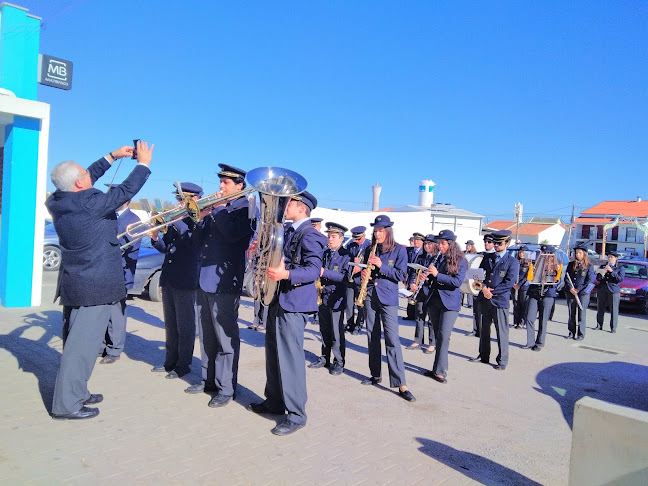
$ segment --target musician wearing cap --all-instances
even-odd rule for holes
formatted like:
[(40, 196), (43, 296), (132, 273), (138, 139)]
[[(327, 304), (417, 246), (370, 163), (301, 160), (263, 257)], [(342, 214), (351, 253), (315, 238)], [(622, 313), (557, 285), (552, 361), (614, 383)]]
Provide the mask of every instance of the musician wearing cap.
[(615, 251), (608, 251), (607, 256), (608, 260), (607, 264), (601, 265), (598, 277), (597, 296), (597, 329), (602, 330), (606, 310), (609, 306), (610, 312), (610, 332), (615, 334), (618, 326), (618, 318), (620, 299), (620, 283), (625, 279), (625, 268), (618, 263), (618, 253)]
[[(590, 299), (590, 295), (595, 285), (596, 275), (594, 267), (589, 261), (587, 254), (587, 248), (583, 243), (574, 247), (574, 259), (567, 266), (566, 274), (570, 276), (566, 281), (566, 296), (568, 311), (568, 338), (572, 338), (576, 340), (583, 340), (586, 332), (586, 311), (588, 307)], [(580, 306), (577, 304), (580, 300)]]
[[(409, 290), (416, 295), (416, 324), (414, 340), (406, 349), (411, 350), (421, 349), (423, 353), (430, 354), (434, 352), (436, 344), (433, 328), (428, 317), (428, 307), (425, 305), (429, 297), (431, 280), (429, 280), (427, 270), (410, 274), (408, 281)], [(424, 239), (423, 251), (418, 257), (415, 263), (424, 267), (429, 268), (438, 255), (438, 251), (435, 236), (429, 233)], [(425, 338), (425, 330), (427, 327), (428, 333), (427, 345)]]
[(376, 385), (382, 382), (381, 330), (384, 331), (385, 344), (390, 383), (390, 388), (398, 387), (398, 394), (404, 399), (411, 402), (415, 401), (415, 396), (407, 389), (404, 364), (398, 329), (398, 284), (406, 278), (407, 268), (407, 254), (405, 248), (396, 243), (393, 236), (392, 222), (388, 216), (379, 214), (371, 224), (374, 228), (372, 250), (365, 252), (364, 263), (374, 266), (370, 273), (366, 267), (362, 272), (362, 278), (367, 280), (367, 293), (364, 302), (366, 314), (370, 378), (362, 381), (362, 385)]
[(506, 369), (508, 363), (509, 345), (508, 311), (511, 290), (518, 277), (519, 265), (516, 258), (506, 253), (511, 241), (511, 232), (507, 230), (502, 230), (491, 233), (495, 252), (488, 260), (485, 255), (481, 268), (485, 268), (485, 278), (481, 292), (480, 309), (482, 317), (480, 336), (479, 355), (469, 361), (480, 361), (488, 365), (490, 361), (491, 342), (490, 338), (491, 324), (495, 323), (499, 352), (496, 359), (497, 363), (494, 368), (501, 371)]
[[(200, 258), (200, 247), (192, 241), (195, 224), (191, 218), (187, 217), (182, 220), (174, 221), (161, 237), (157, 230), (149, 233), (154, 248), (165, 255), (159, 280), (162, 291), (162, 301), (165, 330), (165, 343), (166, 351), (164, 364), (152, 368), (152, 372), (166, 372), (166, 378), (172, 379), (184, 376), (190, 372), (190, 367), (193, 357), (196, 329), (196, 291), (198, 284)], [(182, 193), (174, 192), (175, 197), (179, 203), (183, 203), (187, 197), (197, 200), (204, 194), (202, 188), (194, 183), (183, 182), (179, 185)]]
[[(320, 330), (322, 339), (322, 353), (318, 360), (308, 366), (311, 368), (328, 367), (330, 375), (339, 375), (343, 372), (345, 360), (344, 314), (346, 294), (346, 282), (348, 278), (350, 254), (342, 245), (347, 228), (334, 222), (327, 222), (328, 247), (323, 252), (323, 263), (320, 274), (321, 290), (321, 302), (318, 309)], [(333, 354), (333, 361), (331, 364), (331, 354)]]
[[(473, 240), (469, 240), (465, 242), (466, 248), (464, 253), (467, 255), (476, 255), (477, 251)], [(473, 295), (470, 293), (467, 294), (462, 294), (462, 300), (465, 295), (466, 300), (466, 304), (465, 304), (467, 308), (473, 308)]]
[[(406, 249), (407, 253), (408, 263), (415, 263), (417, 259), (424, 251), (423, 249), (424, 235), (418, 232), (415, 232), (410, 239), (411, 246)], [(410, 304), (408, 301), (405, 320), (416, 320), (416, 305)], [(408, 267), (407, 274), (407, 278), (405, 284), (409, 282), (410, 278), (416, 271)]]
[(449, 343), (454, 324), (461, 308), (461, 296), (460, 287), (464, 280), (468, 265), (463, 253), (457, 244), (455, 234), (450, 230), (442, 230), (436, 237), (439, 252), (438, 256), (430, 266), (428, 270), (430, 285), (430, 291), (426, 303), (430, 320), (434, 331), (436, 344), (436, 351), (433, 368), (424, 374), (438, 382), (447, 383), (448, 357)]
[(321, 276), (322, 261), (326, 238), (314, 228), (309, 219), (311, 211), (317, 206), (317, 198), (305, 191), (289, 200), (285, 213), (285, 219), (293, 223), (285, 229), (283, 253), (284, 258), (278, 267), (269, 267), (266, 274), (271, 280), (279, 282), (279, 293), (269, 306), (267, 319), (265, 348), (266, 354), (266, 371), (265, 402), (249, 404), (248, 409), (256, 413), (286, 414), (283, 421), (271, 430), (273, 434), (281, 436), (291, 434), (305, 426), (307, 419), (305, 407), (307, 399), (305, 360), (303, 345), (305, 328), (309, 315), (318, 311), (315, 281)]
[[(355, 305), (360, 286), (361, 274), (361, 267), (350, 267), (346, 293), (346, 312), (347, 325), (346, 329), (354, 335), (358, 334), (364, 325), (365, 319), (365, 311), (364, 307), (359, 307)], [(347, 246), (350, 256), (352, 262), (360, 264), (363, 260), (365, 251), (369, 248), (370, 242), (365, 236), (366, 226), (357, 226), (351, 229), (352, 236), (352, 240)]]
[(513, 305), (513, 317), (514, 327), (518, 328), (526, 326), (526, 316), (527, 292), (529, 288), (528, 274), (531, 262), (531, 261), (525, 257), (526, 246), (520, 246), (517, 251), (517, 257), (519, 265), (518, 278), (516, 283), (513, 287), (512, 295)]
[[(240, 347), (239, 329), (237, 323), (240, 297), (245, 268), (245, 254), (253, 234), (252, 222), (249, 218), (249, 205), (246, 197), (239, 196), (214, 206), (201, 212), (201, 221), (195, 228), (193, 240), (201, 249), (199, 277), (199, 287), (197, 291), (197, 313), (200, 321), (199, 332), (202, 346), (201, 353), (203, 383), (190, 386), (186, 391), (192, 393), (203, 391), (216, 392), (209, 402), (209, 407), (221, 407), (227, 405), (236, 393)], [(245, 171), (227, 164), (219, 164), (220, 192), (219, 197), (232, 196), (245, 189)]]
[[(557, 286), (529, 285), (527, 294), (526, 313), (525, 318), (527, 337), (526, 345), (522, 348), (539, 351), (545, 346), (546, 335), (548, 323), (552, 307), (554, 306), (557, 295)], [(546, 245), (541, 253), (555, 254), (556, 250), (552, 245)], [(536, 335), (535, 320), (539, 314), (539, 323)]]
[(323, 218), (311, 218), (310, 220), (313, 226), (316, 230), (321, 232), (321, 230)]
[[(486, 234), (483, 239), (485, 249), (482, 253), (482, 260), (479, 266), (481, 268), (486, 272), (486, 270), (492, 268), (492, 262), (490, 261), (495, 255), (493, 239), (492, 234)], [(466, 335), (471, 336), (480, 337), (481, 324), (482, 320), (482, 313), (480, 305), (483, 298), (481, 291), (473, 300), (473, 329), (472, 333)]]

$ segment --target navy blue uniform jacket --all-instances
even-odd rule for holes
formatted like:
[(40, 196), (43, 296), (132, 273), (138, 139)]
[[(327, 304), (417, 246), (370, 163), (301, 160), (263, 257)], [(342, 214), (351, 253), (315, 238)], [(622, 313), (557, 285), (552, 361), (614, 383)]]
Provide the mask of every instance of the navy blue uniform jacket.
[(529, 262), (525, 259), (521, 260), (518, 260), (519, 267), (517, 284), (520, 286), (519, 290), (528, 290), (529, 286), (528, 273), (530, 266)]
[(152, 241), (153, 247), (165, 255), (160, 277), (160, 283), (163, 287), (167, 285), (174, 288), (189, 290), (197, 288), (200, 264), (200, 247), (195, 245), (192, 237), (196, 225), (190, 218), (186, 218), (181, 221), (177, 221), (168, 227), (167, 232), (156, 241)]
[(198, 224), (194, 233), (194, 240), (198, 242), (202, 252), (200, 273), (199, 280), (200, 288), (206, 292), (224, 294), (240, 294), (242, 289), (242, 283), (245, 270), (245, 253), (248, 248), (253, 231), (248, 214), (248, 201), (246, 197), (240, 197), (230, 201), (224, 206), (217, 207)]
[(285, 229), (290, 236), (285, 236), (284, 247), (284, 256), (285, 266), (289, 273), (289, 278), (280, 282), (279, 304), (285, 311), (292, 312), (312, 313), (318, 310), (315, 282), (320, 276), (320, 272), (322, 265), (324, 248), (327, 244), (327, 238), (313, 227), (310, 221), (305, 221), (293, 232), (290, 225)]
[[(611, 272), (607, 272), (602, 276), (598, 276), (599, 282), (599, 289), (605, 289), (612, 293), (620, 293), (620, 283), (624, 280), (625, 276), (625, 268), (617, 262), (614, 266), (610, 265), (614, 270)], [(605, 268), (606, 264), (600, 266), (600, 268)]]
[(590, 263), (586, 269), (583, 269), (582, 266), (576, 266), (576, 261), (571, 261), (567, 266), (567, 272), (570, 276), (575, 287), (578, 291), (580, 295), (586, 295), (590, 293), (593, 288), (596, 277), (594, 266)]
[(322, 290), (322, 300), (323, 304), (332, 309), (337, 310), (345, 305), (346, 295), (346, 287), (345, 283), (348, 279), (348, 273), (350, 268), (348, 264), (350, 260), (350, 255), (347, 249), (341, 247), (335, 251), (329, 248), (325, 248), (323, 256), (323, 266), (324, 270), (321, 279), (321, 284), (324, 286)]
[[(134, 283), (134, 279), (139, 251), (141, 243), (141, 239), (138, 240), (122, 250), (122, 262), (124, 273), (125, 284), (127, 289), (133, 288)], [(117, 217), (118, 227), (118, 234), (121, 234), (125, 232), (128, 225), (139, 222), (141, 221), (139, 217), (128, 208)], [(132, 241), (126, 236), (119, 239), (120, 246)]]
[(499, 262), (496, 262), (497, 257), (497, 253), (492, 253), (490, 258), (485, 254), (480, 267), (485, 269), (486, 275), (484, 285), (492, 289), (493, 297), (490, 299), (493, 306), (499, 308), (508, 308), (509, 304), (511, 289), (518, 279), (519, 265), (518, 259), (506, 253)]
[[(391, 252), (382, 253), (382, 245), (378, 244), (376, 255), (382, 260), (382, 267), (373, 269), (372, 277), (369, 281), (367, 291), (367, 297), (371, 298), (376, 291), (379, 300), (384, 305), (398, 305), (398, 283), (405, 280), (407, 272), (407, 253), (405, 248), (398, 244)], [(370, 251), (366, 250), (363, 263), (367, 263)]]
[[(430, 293), (430, 280), (426, 278), (419, 286), (423, 285), (417, 295), (417, 301), (422, 302), (426, 302), (428, 297)], [(428, 267), (432, 264), (434, 260), (436, 255), (427, 254), (424, 250), (418, 257), (415, 262), (416, 263)], [(417, 271), (413, 271), (415, 272), (411, 272), (408, 278), (407, 285), (408, 291), (410, 285), (415, 283)]]
[(457, 275), (449, 275), (447, 272), (447, 266), (445, 257), (441, 257), (440, 261), (437, 266), (439, 272), (436, 277), (428, 275), (430, 290), (426, 305), (430, 305), (430, 300), (438, 294), (444, 306), (451, 311), (459, 311), (461, 308), (461, 293), (459, 289), (463, 282), (467, 271), (467, 260), (463, 257), (459, 262)]
[[(62, 254), (62, 260), (55, 299), (59, 296), (61, 305), (74, 307), (112, 304), (126, 297), (126, 292), (120, 246), (117, 236), (118, 232), (116, 209), (134, 197), (150, 175), (149, 167), (138, 164), (122, 184), (115, 186), (107, 194), (93, 187), (79, 192), (56, 191), (47, 199), (46, 205), (53, 219), (54, 226), (59, 237)], [(93, 183), (110, 168), (110, 163), (103, 157), (89, 166), (87, 170)]]
[[(347, 249), (350, 255), (350, 262), (355, 262), (355, 258), (360, 255), (362, 261), (364, 257), (364, 253), (371, 245), (371, 241), (365, 237), (365, 239), (360, 245), (354, 241), (348, 244)], [(361, 272), (357, 272), (353, 278), (353, 283), (359, 285), (361, 281)], [(354, 267), (349, 267), (349, 274), (350, 276)]]

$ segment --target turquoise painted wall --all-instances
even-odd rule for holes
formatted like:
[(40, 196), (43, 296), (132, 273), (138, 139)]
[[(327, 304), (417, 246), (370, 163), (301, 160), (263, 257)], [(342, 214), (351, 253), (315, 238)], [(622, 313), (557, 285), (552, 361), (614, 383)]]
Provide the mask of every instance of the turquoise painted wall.
[(37, 99), (37, 80), (40, 33), (41, 23), (39, 19), (28, 16), (27, 11), (5, 4), (0, 9), (0, 87), (11, 90), (18, 97), (33, 100)]

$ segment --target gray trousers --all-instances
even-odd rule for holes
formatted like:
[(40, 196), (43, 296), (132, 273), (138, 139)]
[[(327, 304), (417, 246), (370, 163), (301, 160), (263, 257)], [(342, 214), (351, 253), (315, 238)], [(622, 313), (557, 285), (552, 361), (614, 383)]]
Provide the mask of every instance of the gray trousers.
[(326, 360), (327, 364), (330, 363), (331, 352), (335, 361), (344, 367), (345, 359), (345, 329), (344, 317), (342, 309), (334, 310), (324, 305), (320, 305), (318, 310), (320, 331), (322, 338), (322, 355)]
[(428, 310), (435, 337), (436, 349), (434, 363), (432, 370), (434, 374), (446, 377), (448, 368), (448, 355), (450, 338), (457, 318), (460, 311), (452, 311), (447, 309), (443, 304), (438, 294), (432, 296)]
[(305, 326), (308, 320), (308, 313), (290, 312), (284, 311), (280, 306), (277, 298), (269, 307), (266, 331), (265, 349), (266, 359), (266, 384), (265, 389), (266, 405), (273, 410), (287, 410), (287, 418), (297, 424), (305, 424), (307, 420), (306, 410), (307, 394), (306, 380), (305, 357), (303, 347)]
[(566, 296), (568, 311), (568, 331), (576, 337), (585, 336), (586, 330), (586, 312), (589, 305), (590, 298), (590, 294), (579, 295), (583, 309), (584, 310), (579, 309), (575, 298), (573, 298), (571, 293), (567, 291)]
[(429, 346), (435, 346), (436, 344), (434, 331), (432, 325), (429, 320), (428, 305), (427, 307), (423, 301), (417, 301), (416, 306), (416, 324), (414, 341), (420, 345), (425, 344), (425, 329), (428, 328), (428, 338), (427, 342)]
[(127, 317), (126, 314), (126, 297), (119, 302), (119, 306), (114, 305), (111, 309), (111, 313), (104, 339), (105, 343), (105, 351), (108, 356), (119, 356), (122, 352), (124, 348), (126, 336)]
[[(537, 346), (540, 348), (544, 347), (546, 336), (547, 328), (551, 310), (555, 302), (555, 298), (546, 296), (544, 298), (538, 299), (531, 297), (527, 298), (527, 311), (525, 319), (526, 320), (527, 340), (526, 346), (530, 347)], [(536, 334), (535, 323), (537, 315), (539, 318), (538, 322), (537, 337)]]
[(607, 288), (599, 287), (597, 294), (597, 326), (602, 329), (606, 308), (609, 307), (611, 316), (610, 319), (610, 325), (611, 331), (617, 330), (620, 299), (620, 293), (611, 293)]
[(508, 362), (509, 346), (508, 308), (500, 308), (494, 307), (489, 299), (485, 298), (481, 300), (479, 305), (482, 317), (480, 335), (479, 354), (482, 360), (490, 360), (491, 345), (490, 336), (491, 324), (495, 324), (499, 352), (496, 360), (499, 365), (506, 366)]
[[(356, 307), (355, 302), (359, 293), (359, 286), (354, 284), (346, 287), (346, 308), (345, 312), (347, 324), (359, 327), (362, 327), (365, 321), (365, 316), (366, 312), (364, 307)], [(357, 317), (353, 317), (355, 312), (357, 312)]]
[(390, 387), (406, 386), (404, 363), (398, 330), (398, 305), (383, 305), (378, 298), (375, 291), (372, 295), (365, 300), (369, 363), (370, 372), (372, 377), (378, 378), (382, 376), (381, 371), (382, 360), (381, 349), (381, 322), (384, 332), (385, 345), (390, 381)]
[(163, 309), (166, 339), (166, 354), (164, 366), (167, 371), (175, 370), (178, 375), (182, 376), (189, 373), (192, 360), (195, 341), (196, 325), (196, 289), (178, 289), (165, 285), (162, 292), (163, 302)]
[(65, 415), (77, 412), (83, 407), (83, 402), (91, 397), (87, 385), (97, 359), (97, 353), (101, 350), (104, 337), (113, 308), (121, 306), (121, 301), (117, 303), (84, 307), (63, 307), (63, 337), (64, 347), (56, 380), (52, 405), (52, 413), (56, 415)]
[(240, 297), (238, 294), (219, 294), (207, 292), (197, 289), (197, 311), (200, 317), (201, 357), (203, 376), (206, 388), (216, 387), (222, 395), (233, 396), (236, 390), (240, 349), (240, 340), (237, 320)]

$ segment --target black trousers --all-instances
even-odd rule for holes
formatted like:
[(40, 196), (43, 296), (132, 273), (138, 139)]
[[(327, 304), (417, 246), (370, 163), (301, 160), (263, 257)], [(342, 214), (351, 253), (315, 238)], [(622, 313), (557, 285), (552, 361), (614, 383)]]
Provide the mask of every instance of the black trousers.
[(359, 285), (353, 284), (348, 284), (346, 291), (346, 307), (345, 312), (346, 318), (346, 322), (349, 327), (356, 327), (361, 328), (364, 326), (366, 313), (365, 308), (356, 306), (355, 302), (359, 294)]
[(416, 306), (416, 324), (414, 341), (420, 345), (425, 344), (425, 330), (428, 329), (428, 337), (427, 344), (430, 346), (436, 346), (435, 335), (431, 322), (429, 320), (429, 307), (422, 301), (417, 301)]
[(607, 288), (599, 287), (597, 294), (597, 324), (599, 328), (603, 328), (603, 323), (606, 310), (609, 306), (610, 312), (610, 327), (611, 331), (617, 330), (620, 300), (620, 293), (611, 293)]
[(482, 318), (481, 303), (484, 298), (479, 295), (473, 299), (473, 332), (478, 338), (480, 335)]
[(345, 359), (345, 347), (344, 316), (341, 308), (337, 310), (332, 309), (323, 304), (318, 308), (320, 332), (322, 337), (322, 355), (326, 360), (329, 365), (331, 355), (332, 353), (335, 361), (344, 367)]
[(188, 375), (193, 356), (196, 332), (196, 289), (177, 289), (165, 284), (162, 294), (166, 340), (165, 338), (166, 354), (164, 366), (167, 371), (175, 370), (179, 376)]
[(567, 291), (566, 296), (568, 311), (568, 331), (575, 337), (584, 337), (586, 332), (586, 314), (590, 299), (590, 294), (584, 294), (579, 296), (583, 309), (579, 309), (575, 298), (573, 298), (571, 293)]
[(127, 323), (126, 308), (126, 302), (127, 298), (126, 297), (119, 302), (120, 306), (111, 306), (111, 313), (104, 339), (105, 345), (105, 354), (112, 356), (119, 356), (123, 351), (125, 343)]
[(517, 292), (517, 300), (515, 297), (515, 290), (512, 290), (513, 302), (513, 321), (515, 326), (525, 325), (526, 314), (527, 298), (527, 289), (519, 289)]

